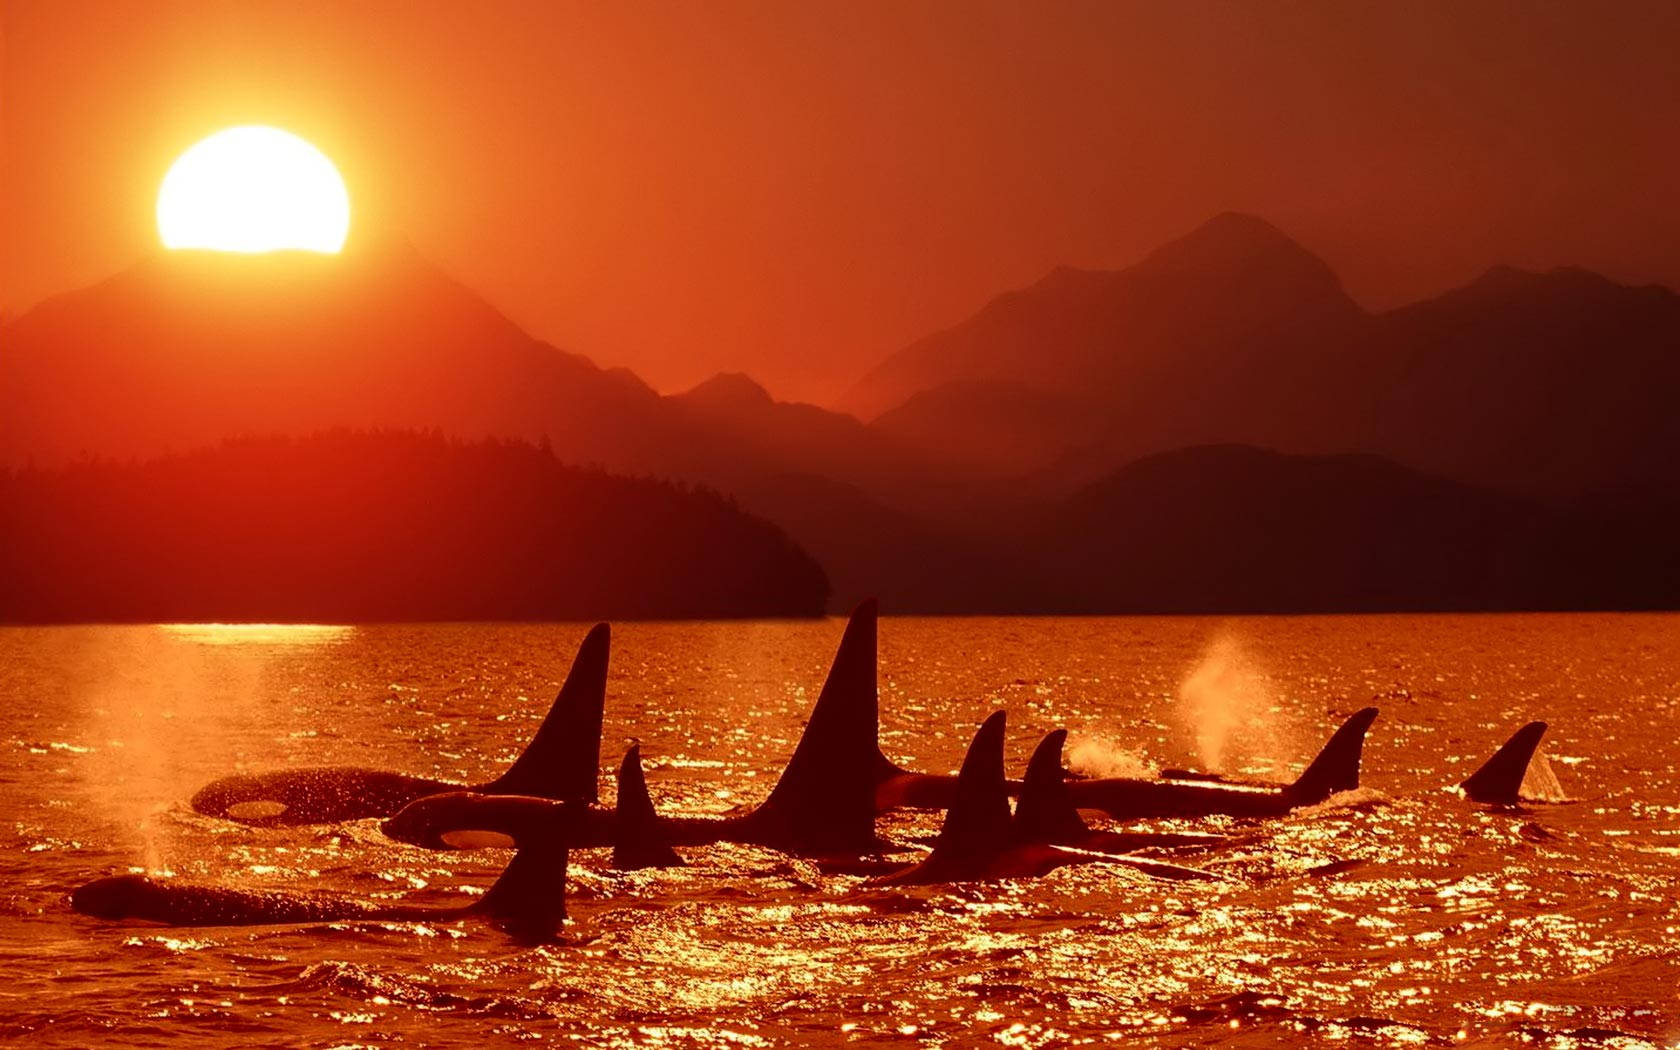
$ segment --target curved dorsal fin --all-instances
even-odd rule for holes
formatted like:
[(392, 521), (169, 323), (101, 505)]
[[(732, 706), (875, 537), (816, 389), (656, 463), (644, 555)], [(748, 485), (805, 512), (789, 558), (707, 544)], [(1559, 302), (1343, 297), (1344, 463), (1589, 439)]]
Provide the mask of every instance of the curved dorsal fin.
[(610, 647), (610, 626), (602, 622), (591, 629), (581, 644), (570, 671), (549, 712), (525, 750), (503, 776), (477, 790), (492, 794), (522, 794), (558, 800), (591, 803), (598, 801), (598, 770)]
[(1474, 773), (1459, 785), (1468, 797), (1476, 801), (1491, 803), (1514, 803), (1518, 801), (1521, 787), (1529, 765), (1548, 726), (1545, 722), (1535, 721), (1525, 725), (1514, 734)]
[(877, 745), (878, 700), (876, 690), (877, 602), (870, 598), (859, 605), (850, 618), (822, 690), (794, 752), (772, 792), (751, 816), (790, 850), (807, 852), (846, 851), (874, 843), (876, 765), (881, 757)]
[(986, 719), (971, 741), (958, 777), (955, 798), (948, 812), (928, 862), (983, 860), (1005, 849), (1011, 841), (1011, 819), (1004, 773), (1003, 756), (1006, 714), (1000, 709)]
[(671, 848), (664, 834), (647, 788), (639, 754), (639, 745), (633, 743), (623, 757), (618, 773), (616, 807), (616, 836), (613, 850), (612, 867), (620, 870), (637, 870), (645, 868), (682, 866), (684, 862)]
[(1064, 781), (1062, 753), (1067, 733), (1066, 729), (1057, 729), (1046, 735), (1034, 751), (1024, 777), (1014, 819), (1015, 834), (1018, 841), (1046, 844), (1078, 842), (1090, 830), (1077, 812)]
[(1365, 736), (1378, 715), (1378, 708), (1368, 707), (1354, 713), (1333, 734), (1310, 765), (1286, 791), (1292, 805), (1306, 805), (1321, 802), (1338, 792), (1353, 790), (1359, 786), (1362, 749)]

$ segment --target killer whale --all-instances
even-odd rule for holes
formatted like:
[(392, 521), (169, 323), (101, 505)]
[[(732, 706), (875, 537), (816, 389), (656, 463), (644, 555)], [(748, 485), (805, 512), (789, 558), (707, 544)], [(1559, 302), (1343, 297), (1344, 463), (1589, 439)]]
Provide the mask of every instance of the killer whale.
[[(721, 817), (674, 817), (657, 815), (647, 797), (637, 748), (620, 771), (620, 809), (590, 805), (579, 810), (573, 842), (575, 846), (613, 846), (621, 841), (621, 822), (629, 819), (656, 830), (668, 847), (729, 841), (767, 846), (795, 854), (814, 857), (850, 856), (877, 851), (883, 845), (875, 834), (875, 784), (872, 758), (876, 756), (875, 657), (875, 603), (870, 599), (848, 622), (827, 677), (793, 753), (767, 799), (746, 813)], [(382, 824), (386, 836), (430, 848), (452, 848), (437, 823), (423, 810), (397, 812)], [(640, 785), (640, 796), (622, 796), (628, 777)]]
[(597, 799), (597, 772), (610, 644), (610, 627), (602, 622), (591, 629), (581, 643), (567, 677), (547, 715), (523, 753), (502, 776), (481, 785), (468, 785), (384, 771), (349, 767), (322, 767), (223, 777), (204, 787), (192, 797), (190, 805), (199, 813), (255, 825), (289, 825), (323, 823), (391, 815), (413, 800), (429, 795), (462, 790), (491, 795), (531, 795), (564, 801), (593, 802)]
[(1249, 783), (1202, 777), (1174, 779), (1100, 778), (1070, 781), (1067, 786), (1077, 808), (1100, 810), (1117, 819), (1227, 815), (1246, 817), (1280, 816), (1294, 809), (1323, 802), (1333, 794), (1358, 788), (1364, 738), (1380, 712), (1374, 707), (1365, 707), (1347, 718), (1295, 781), (1285, 785)]
[[(486, 796), (457, 791), (423, 797), (409, 804), (382, 824), (387, 836), (402, 842), (437, 848), (501, 847), (516, 844), (519, 828), (545, 814), (573, 805), (530, 796)], [(618, 870), (682, 866), (684, 862), (672, 848), (646, 788), (637, 745), (632, 745), (623, 757), (618, 774), (611, 867)], [(571, 838), (576, 845), (580, 811), (575, 808), (570, 817)], [(494, 798), (496, 805), (487, 807), (481, 800)]]
[(70, 906), (79, 913), (110, 921), (144, 921), (184, 927), (287, 925), (353, 920), (451, 922), (479, 916), (522, 940), (551, 940), (564, 923), (569, 827), (575, 805), (544, 801), (540, 808), (520, 804), (518, 798), (463, 793), (459, 819), (467, 826), (493, 826), (508, 833), (517, 848), (514, 857), (485, 894), (474, 903), (460, 907), (389, 904), (336, 895), (245, 890), (228, 887), (192, 885), (132, 874), (101, 878), (83, 885), (70, 894)]
[(1092, 829), (1080, 815), (1069, 790), (1061, 758), (1068, 730), (1057, 728), (1043, 737), (1030, 758), (1015, 813), (1015, 827), (1018, 836), (1028, 840), (1104, 853), (1124, 854), (1150, 848), (1213, 847), (1228, 841), (1224, 835), (1196, 832), (1129, 832)]
[[(1328, 740), (1316, 758), (1292, 785), (1239, 783), (1205, 775), (1182, 774), (1154, 779), (1113, 778), (1073, 779), (1066, 785), (1078, 808), (1102, 810), (1118, 820), (1215, 815), (1272, 816), (1323, 801), (1332, 794), (1357, 787), (1364, 736), (1379, 712), (1367, 707), (1350, 716)], [(845, 688), (834, 700), (854, 706), (856, 722), (871, 725), (871, 744), (865, 757), (878, 812), (894, 808), (948, 809), (957, 793), (958, 775), (920, 773), (903, 768), (887, 758), (879, 745), (879, 705), (876, 681), (878, 604), (870, 599), (856, 608), (847, 627), (847, 638), (857, 643), (837, 656), (833, 675), (841, 678)], [(1005, 791), (1018, 796), (1022, 784), (1005, 778)], [(858, 666), (841, 667), (842, 658), (854, 660)]]
[(1064, 790), (1060, 762), (1062, 731), (1053, 732), (1040, 743), (1021, 788), (1021, 803), (1012, 816), (1009, 806), (1003, 756), (1006, 713), (999, 710), (987, 718), (973, 737), (958, 775), (955, 793), (931, 852), (924, 859), (874, 881), (881, 885), (912, 885), (1041, 876), (1069, 864), (1104, 863), (1134, 868), (1152, 876), (1175, 879), (1209, 879), (1217, 877), (1195, 868), (1058, 843), (1061, 838), (1079, 838), (1073, 825), (1083, 826)]

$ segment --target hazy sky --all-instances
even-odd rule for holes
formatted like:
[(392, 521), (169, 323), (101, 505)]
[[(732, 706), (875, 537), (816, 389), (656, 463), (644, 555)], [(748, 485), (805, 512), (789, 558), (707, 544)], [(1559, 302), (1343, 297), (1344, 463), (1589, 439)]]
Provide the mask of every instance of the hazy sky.
[(1367, 305), (1389, 306), (1466, 280), (1498, 260), (1537, 268), (1578, 263), (1626, 279), (1680, 285), (1680, 5), (1673, 2), (1211, 3), (759, 2), (582, 3), (90, 3), (83, 0), (0, 0), (4, 45), (0, 103), (0, 309), (15, 313), (48, 294), (89, 283), (158, 248), (152, 213), (157, 185), (172, 158), (203, 135), (233, 123), (274, 123), (307, 137), (334, 158), (351, 186), (354, 240), (394, 228), (537, 335), (676, 390), (721, 369), (749, 370), (782, 396), (824, 398), (903, 343), (963, 318), (996, 292), (1031, 282), (1055, 264), (1118, 267), (1223, 209), (1261, 213), (1328, 259)]

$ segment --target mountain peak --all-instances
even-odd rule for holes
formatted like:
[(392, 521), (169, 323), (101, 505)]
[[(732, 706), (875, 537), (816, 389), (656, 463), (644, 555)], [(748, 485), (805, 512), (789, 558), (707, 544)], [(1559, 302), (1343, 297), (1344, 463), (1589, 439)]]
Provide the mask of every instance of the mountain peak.
[(715, 410), (750, 410), (771, 404), (773, 399), (766, 389), (746, 374), (735, 372), (718, 373), (680, 396), (686, 401)]
[(1275, 276), (1288, 275), (1297, 281), (1341, 293), (1341, 282), (1329, 265), (1266, 220), (1246, 213), (1228, 211), (1219, 214), (1178, 239), (1166, 243), (1147, 256), (1137, 269), (1148, 273), (1167, 274), (1190, 273), (1237, 277), (1267, 272)]
[(1546, 271), (1528, 270), (1506, 264), (1497, 264), (1490, 267), (1466, 287), (1483, 291), (1506, 293), (1525, 290), (1556, 290), (1566, 288), (1603, 288), (1615, 285), (1610, 279), (1594, 271), (1579, 267), (1559, 267)]

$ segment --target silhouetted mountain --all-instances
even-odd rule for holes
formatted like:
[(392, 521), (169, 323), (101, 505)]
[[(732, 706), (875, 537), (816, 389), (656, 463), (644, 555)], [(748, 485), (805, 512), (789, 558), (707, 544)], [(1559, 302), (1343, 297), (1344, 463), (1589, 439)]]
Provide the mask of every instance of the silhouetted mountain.
[(891, 490), (924, 480), (920, 463), (907, 460), (904, 450), (887, 436), (865, 426), (853, 417), (808, 404), (775, 401), (763, 387), (744, 374), (721, 374), (684, 393), (663, 399), (672, 416), (689, 424), (696, 433), (705, 435), (715, 453), (702, 469), (706, 478), (736, 480), (744, 474), (787, 473), (819, 474), (879, 490)]
[(438, 427), (458, 436), (548, 437), (578, 460), (637, 470), (654, 450), (677, 440), (657, 411), (658, 396), (627, 371), (609, 371), (532, 339), (486, 303), (400, 244), (334, 258), (306, 253), (242, 256), (221, 253), (163, 252), (96, 286), (46, 301), (5, 329), (0, 378), (0, 460), (54, 461), (82, 453), (129, 456), (189, 448), (241, 433), (308, 433), (332, 426)]
[[(925, 474), (905, 452), (854, 419), (812, 406), (777, 403), (747, 377), (722, 377), (684, 395), (663, 398), (626, 370), (607, 370), (534, 339), (403, 244), (389, 244), (357, 255), (161, 253), (100, 284), (46, 301), (0, 331), (0, 463), (62, 463), (81, 455), (128, 457), (189, 449), (241, 434), (306, 434), (335, 427), (439, 428), (449, 435), (547, 439), (563, 461), (714, 485), (726, 491), (772, 494), (788, 475), (819, 474), (835, 479), (832, 486), (805, 485), (797, 518), (815, 528), (818, 546), (843, 524), (857, 503), (856, 484), (883, 491), (912, 489)], [(891, 579), (880, 587), (884, 601), (893, 599)]]
[(1556, 494), (1680, 479), (1680, 418), (1669, 407), (1680, 399), (1680, 298), (1663, 288), (1627, 288), (1578, 269), (1536, 275), (1499, 267), (1470, 285), (1403, 309), (1371, 316), (1352, 303), (1327, 265), (1258, 219), (1227, 214), (1116, 273), (1059, 269), (1031, 288), (998, 297), (967, 322), (904, 349), (866, 377), (844, 402), (926, 458), (976, 452), (959, 467), (996, 476), (1044, 470), (1040, 483), (1070, 490), (1138, 457), (1195, 444), (1237, 442), (1304, 452), (1364, 451), (1477, 484)]
[(878, 416), (871, 428), (894, 439), (899, 445), (917, 449), (922, 459), (956, 479), (972, 475), (980, 478), (1019, 475), (1038, 470), (1071, 448), (1080, 448), (1099, 440), (1106, 433), (1110, 416), (1088, 398), (1076, 398), (1016, 383), (976, 381), (949, 383), (913, 394), (905, 403)]
[(1680, 397), (1680, 296), (1658, 286), (1628, 287), (1581, 269), (1560, 269), (1542, 275), (1499, 266), (1465, 287), (1382, 316), (1383, 350), (1371, 360), (1368, 381), (1378, 392), (1370, 416), (1369, 445), (1428, 470), (1537, 491), (1578, 493), (1587, 489), (1680, 480), (1680, 415), (1673, 409)]
[[(1225, 214), (1120, 272), (1061, 270), (896, 355), (859, 385), (848, 403), (877, 415), (871, 423), (812, 405), (779, 402), (747, 376), (726, 373), (674, 396), (533, 339), (460, 285), (400, 246), (347, 258), (160, 255), (100, 285), (44, 303), (0, 329), (0, 464), (156, 454), (248, 433), (310, 433), (336, 426), (438, 428), (449, 435), (547, 438), (559, 460), (713, 486), (779, 526), (828, 568), (839, 603), (876, 593), (890, 610), (943, 611), (1465, 607), (1680, 604), (1680, 586), (1655, 538), (1680, 510), (1680, 418), (1680, 298), (1661, 288), (1628, 288), (1578, 270), (1534, 274), (1503, 268), (1427, 302), (1377, 315), (1360, 310), (1325, 264), (1258, 218)], [(1234, 443), (1308, 454), (1370, 453), (1394, 462), (1180, 449)]]
[(563, 466), (549, 450), (509, 441), (464, 444), (411, 433), (333, 433), (300, 440), (273, 439), (233, 441), (214, 449), (138, 463), (98, 462), (0, 473), (0, 619), (17, 621), (239, 620), (334, 621), (808, 616), (823, 613), (829, 586), (821, 568), (779, 530), (711, 491)]
[[(1269, 225), (1249, 216), (1225, 214), (1158, 250), (1134, 267), (1113, 272), (1058, 269), (1030, 288), (997, 297), (969, 321), (922, 340), (888, 359), (845, 396), (841, 406), (868, 419), (906, 402), (913, 394), (957, 382), (1013, 385), (1063, 398), (1079, 412), (1100, 414), (1136, 433), (1139, 451), (1243, 433), (1258, 441), (1290, 437), (1289, 418), (1277, 412), (1276, 398), (1291, 399), (1317, 366), (1317, 350), (1330, 336), (1343, 341), (1369, 321), (1326, 265)], [(898, 433), (916, 428), (899, 419)]]
[(1139, 460), (1069, 498), (1024, 548), (1038, 549), (1040, 577), (1050, 582), (1043, 599), (1046, 610), (1088, 612), (1292, 612), (1661, 607), (1680, 597), (1680, 556), (1653, 528), (1607, 533), (1611, 518), (1601, 509), (1560, 509), (1417, 473), (1373, 456), (1288, 456), (1241, 445), (1187, 449)]

